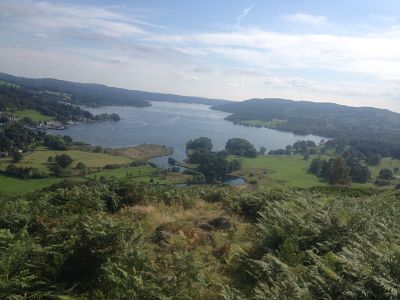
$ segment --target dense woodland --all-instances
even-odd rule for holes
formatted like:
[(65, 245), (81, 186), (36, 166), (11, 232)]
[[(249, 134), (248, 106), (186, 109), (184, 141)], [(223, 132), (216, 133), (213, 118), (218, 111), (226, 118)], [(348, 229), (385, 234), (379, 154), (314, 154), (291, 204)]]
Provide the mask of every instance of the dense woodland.
[[(391, 156), (400, 157), (400, 132), (398, 129), (400, 125), (400, 114), (387, 110), (365, 107), (358, 108), (345, 106), (331, 103), (318, 103), (302, 101), (294, 101), (282, 99), (256, 99), (246, 101), (226, 104), (215, 106), (212, 108), (233, 114), (226, 119), (243, 125), (248, 121), (254, 120), (263, 121), (266, 127), (274, 128), (279, 130), (292, 132), (298, 134), (312, 134), (335, 139), (344, 143), (349, 144), (365, 154), (370, 153), (378, 153), (384, 156)], [(262, 123), (255, 126), (264, 126)]]
[(11, 113), (19, 110), (30, 109), (35, 110), (46, 116), (54, 117), (58, 121), (62, 122), (91, 120), (92, 121), (107, 121), (105, 120), (117, 121), (120, 119), (118, 115), (114, 114), (103, 114), (94, 116), (94, 115), (78, 106), (72, 105), (63, 101), (64, 100), (59, 94), (49, 93), (38, 93), (13, 85), (0, 84), (0, 112)]

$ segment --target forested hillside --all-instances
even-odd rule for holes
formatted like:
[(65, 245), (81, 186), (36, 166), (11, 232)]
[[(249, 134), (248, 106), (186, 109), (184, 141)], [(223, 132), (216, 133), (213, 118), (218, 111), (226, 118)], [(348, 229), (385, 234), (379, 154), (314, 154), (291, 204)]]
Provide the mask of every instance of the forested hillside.
[(68, 94), (70, 97), (68, 101), (73, 104), (90, 106), (94, 107), (116, 105), (122, 105), (144, 107), (151, 105), (149, 101), (167, 101), (172, 102), (195, 103), (210, 105), (216, 105), (226, 103), (229, 101), (197, 97), (183, 96), (170, 94), (154, 93), (135, 90), (131, 90), (120, 88), (109, 87), (105, 85), (86, 83), (78, 83), (48, 78), (42, 79), (34, 79), (22, 77), (18, 77), (3, 73), (0, 73), (0, 80), (13, 83), (35, 91), (49, 91)]
[(21, 87), (17, 86), (2, 84), (4, 85), (0, 85), (0, 114), (15, 113), (24, 110), (31, 110), (39, 112), (45, 116), (52, 117), (61, 122), (75, 121), (90, 120), (94, 121), (111, 120), (115, 121), (119, 120), (119, 116), (115, 114), (104, 114), (96, 116), (93, 115), (89, 112), (77, 106), (66, 103), (61, 95), (49, 93), (39, 93), (33, 92)]
[(348, 143), (362, 147), (369, 147), (371, 151), (378, 151), (380, 148), (387, 152), (397, 151), (400, 144), (400, 114), (388, 110), (366, 107), (352, 107), (330, 103), (319, 103), (303, 101), (294, 101), (282, 99), (254, 99), (246, 101), (226, 104), (212, 107), (215, 109), (233, 114), (226, 119), (247, 126), (265, 127), (274, 128), (280, 130), (292, 132), (298, 134), (313, 134), (331, 138), (340, 139), (344, 140)]

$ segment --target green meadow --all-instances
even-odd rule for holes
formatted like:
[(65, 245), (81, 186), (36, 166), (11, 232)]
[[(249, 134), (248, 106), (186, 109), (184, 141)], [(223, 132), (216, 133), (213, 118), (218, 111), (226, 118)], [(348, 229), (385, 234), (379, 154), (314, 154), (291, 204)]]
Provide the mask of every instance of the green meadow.
[(55, 178), (33, 179), (29, 179), (25, 180), (12, 177), (5, 175), (0, 173), (0, 194), (23, 194), (31, 192), (37, 190), (42, 189), (46, 187), (60, 182), (64, 180), (63, 178)]
[(267, 156), (260, 156), (256, 158), (239, 158), (242, 163), (242, 169), (233, 173), (236, 175), (243, 177), (249, 183), (253, 183), (259, 185), (283, 185), (291, 187), (311, 187), (325, 184), (319, 180), (316, 176), (306, 173), (311, 160), (304, 160), (302, 156), (273, 156), (269, 155)]
[[(303, 156), (293, 155), (295, 156), (275, 156), (269, 155), (267, 156), (260, 156), (256, 158), (238, 158), (242, 163), (242, 169), (234, 172), (234, 175), (242, 177), (249, 183), (260, 185), (281, 185), (291, 187), (309, 187), (318, 186), (326, 184), (317, 177), (307, 172), (309, 165), (314, 157), (312, 155), (308, 160), (304, 160)], [(369, 166), (371, 173), (371, 179), (369, 183), (365, 184), (355, 184), (359, 186), (372, 186), (379, 174), (380, 170), (385, 168), (393, 170), (396, 168), (400, 168), (400, 161), (395, 159), (388, 158), (384, 158), (378, 166)], [(395, 178), (391, 184), (394, 185), (400, 183), (399, 178)], [(395, 177), (399, 176), (400, 174), (395, 174)]]
[[(64, 153), (69, 155), (73, 160), (72, 166), (74, 167), (78, 162), (82, 162), (89, 168), (101, 168), (108, 164), (119, 164), (119, 165), (132, 163), (131, 159), (121, 156), (116, 156), (104, 153), (98, 153), (74, 150), (60, 151), (49, 150), (45, 149), (36, 149), (33, 153), (25, 155), (21, 161), (15, 165), (19, 167), (30, 167), (39, 169), (39, 170), (47, 172), (48, 171), (47, 162), (48, 157), (53, 156), (60, 155)], [(2, 158), (0, 161), (0, 170), (5, 170), (8, 164), (12, 163), (10, 158)]]
[(27, 109), (23, 110), (17, 111), (16, 110), (15, 115), (20, 118), (24, 118), (27, 117), (36, 122), (41, 122), (53, 120), (55, 118), (48, 116), (44, 115), (41, 113), (35, 110)]

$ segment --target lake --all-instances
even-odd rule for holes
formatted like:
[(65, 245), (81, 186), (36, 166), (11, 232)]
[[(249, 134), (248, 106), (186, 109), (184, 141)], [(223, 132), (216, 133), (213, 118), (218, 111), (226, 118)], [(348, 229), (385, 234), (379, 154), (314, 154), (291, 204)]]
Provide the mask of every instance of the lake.
[[(87, 109), (94, 114), (107, 113), (117, 113), (122, 119), (118, 122), (110, 122), (83, 124), (70, 127), (62, 131), (49, 131), (53, 134), (70, 135), (74, 140), (112, 148), (133, 146), (145, 143), (164, 145), (174, 148), (173, 158), (181, 160), (185, 157), (185, 147), (188, 140), (203, 136), (211, 138), (214, 146), (214, 150), (223, 150), (227, 140), (234, 137), (245, 138), (257, 147), (264, 146), (269, 150), (282, 148), (299, 140), (312, 140), (318, 143), (322, 138), (314, 135), (301, 136), (290, 133), (264, 128), (256, 128), (237, 125), (223, 119), (230, 114), (212, 110), (206, 105), (165, 102), (152, 102), (152, 106), (144, 108), (115, 106)], [(167, 166), (167, 157), (154, 159), (155, 163), (161, 166)]]

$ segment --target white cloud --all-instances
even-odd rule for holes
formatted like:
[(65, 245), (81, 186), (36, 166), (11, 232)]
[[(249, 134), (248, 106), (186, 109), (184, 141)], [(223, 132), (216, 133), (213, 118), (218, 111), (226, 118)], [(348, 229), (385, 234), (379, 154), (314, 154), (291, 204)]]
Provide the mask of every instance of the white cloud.
[[(384, 106), (398, 109), (394, 101), (400, 96), (400, 27), (395, 25), (369, 33), (355, 35), (287, 33), (239, 26), (230, 31), (223, 31), (177, 34), (142, 20), (141, 16), (132, 14), (119, 7), (98, 7), (47, 2), (0, 0), (0, 27), (5, 34), (0, 41), (0, 51), (2, 55), (0, 62), (0, 71), (28, 76), (49, 77), (88, 82), (99, 82), (128, 88), (230, 99), (243, 99), (255, 97), (283, 97), (301, 99), (335, 101), (347, 104)], [(292, 21), (319, 24), (328, 21), (325, 17), (297, 14), (292, 16)], [(242, 11), (241, 20), (250, 13), (252, 6)], [(6, 41), (5, 35), (14, 36), (13, 44)], [(25, 41), (27, 32), (34, 42)], [(12, 48), (14, 44), (21, 44), (21, 48)]]
[(311, 89), (318, 89), (318, 85), (316, 82), (308, 80), (298, 77), (282, 77), (270, 76), (265, 79), (265, 84), (270, 86), (274, 88), (292, 88)]
[(236, 32), (218, 32), (198, 35), (194, 38), (199, 44), (211, 53), (215, 53), (249, 66), (278, 69), (279, 68), (301, 68), (313, 70), (320, 69), (370, 75), (382, 79), (394, 77), (400, 77), (400, 30), (395, 30), (356, 37), (352, 36), (321, 34), (290, 34), (266, 31), (255, 29), (244, 29)]
[[(40, 30), (42, 34), (53, 32), (64, 32), (68, 30), (76, 30), (84, 32), (98, 33), (105, 36), (114, 37), (120, 37), (147, 33), (135, 23), (135, 18), (129, 18), (118, 12), (109, 9), (90, 6), (78, 5), (58, 4), (47, 2), (21, 1), (16, 1), (8, 1), (0, 2), (0, 11), (5, 12), (2, 24), (7, 27), (9, 20), (13, 21), (13, 26), (20, 30), (28, 31), (33, 30)], [(137, 23), (141, 23), (139, 19)]]
[(175, 77), (182, 80), (189, 81), (197, 81), (199, 79), (198, 76), (193, 75), (186, 72), (181, 71), (176, 73), (175, 72)]
[(228, 85), (229, 86), (231, 87), (240, 89), (244, 89), (244, 84), (240, 83), (229, 82)]
[(252, 5), (252, 6), (245, 8), (237, 18), (236, 20), (239, 25), (241, 24), (242, 20), (248, 16), (253, 8), (254, 8), (254, 5)]
[(327, 22), (327, 18), (324, 16), (318, 16), (309, 14), (301, 13), (295, 13), (297, 14), (286, 15), (282, 17), (282, 18), (288, 22), (296, 23), (311, 24), (315, 25), (316, 24), (320, 24), (325, 23)]

